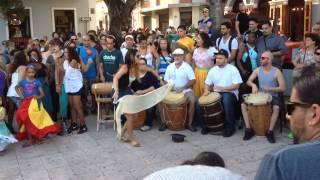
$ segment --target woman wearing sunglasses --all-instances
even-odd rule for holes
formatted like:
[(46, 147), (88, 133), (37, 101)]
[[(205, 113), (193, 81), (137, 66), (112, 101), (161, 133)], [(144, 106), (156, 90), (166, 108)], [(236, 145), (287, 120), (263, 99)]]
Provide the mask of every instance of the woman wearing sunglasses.
[(320, 176), (319, 166), (320, 168), (320, 157), (319, 153), (320, 149), (320, 88), (320, 70), (313, 66), (309, 66), (302, 69), (301, 75), (295, 79), (289, 103), (287, 105), (287, 116), (289, 120), (291, 129), (294, 135), (297, 144), (288, 146), (277, 150), (273, 150), (265, 156), (257, 172), (255, 179), (272, 180), (280, 179), (285, 180), (303, 179), (314, 180), (318, 180)]

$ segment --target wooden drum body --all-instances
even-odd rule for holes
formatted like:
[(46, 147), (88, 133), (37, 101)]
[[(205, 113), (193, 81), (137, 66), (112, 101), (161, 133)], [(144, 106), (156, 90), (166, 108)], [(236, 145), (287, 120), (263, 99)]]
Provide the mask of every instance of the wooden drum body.
[(144, 126), (144, 125), (146, 118), (146, 111), (141, 111), (141, 112), (133, 114), (133, 129), (139, 129)]
[(224, 118), (223, 107), (221, 103), (221, 97), (219, 93), (218, 93), (212, 92), (214, 93), (211, 93), (207, 96), (201, 96), (199, 99), (199, 103), (201, 111), (203, 115), (205, 124), (208, 129), (209, 133), (217, 134), (223, 132), (224, 128)]
[(255, 132), (257, 136), (265, 136), (265, 135), (269, 128), (270, 124), (270, 119), (272, 114), (272, 110), (271, 106), (272, 96), (268, 94), (264, 93), (259, 93), (255, 94), (251, 94), (245, 97), (244, 98), (246, 105), (247, 103), (248, 109), (248, 114), (250, 125)]
[(168, 128), (168, 129), (176, 131), (179, 130), (184, 130), (185, 128), (187, 117), (188, 112), (187, 105), (187, 101), (183, 93), (181, 93), (169, 92), (169, 93), (163, 101), (162, 101), (160, 110), (161, 112), (162, 122), (164, 122)]
[(112, 93), (112, 83), (94, 83), (96, 84), (92, 84), (91, 90), (94, 95), (107, 95)]

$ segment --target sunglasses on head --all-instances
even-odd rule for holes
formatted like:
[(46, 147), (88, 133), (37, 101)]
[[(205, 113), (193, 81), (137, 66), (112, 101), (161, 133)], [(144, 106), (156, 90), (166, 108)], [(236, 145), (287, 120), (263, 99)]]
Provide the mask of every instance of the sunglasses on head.
[(288, 101), (286, 104), (287, 113), (288, 115), (292, 115), (292, 114), (296, 108), (296, 107), (300, 106), (299, 107), (307, 108), (311, 106), (313, 104), (298, 102), (294, 102)]

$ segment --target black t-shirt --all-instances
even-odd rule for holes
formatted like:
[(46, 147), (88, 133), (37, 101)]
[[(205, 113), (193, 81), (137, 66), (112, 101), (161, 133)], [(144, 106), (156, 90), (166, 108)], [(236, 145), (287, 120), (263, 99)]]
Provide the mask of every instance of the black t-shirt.
[(135, 91), (148, 89), (149, 88), (153, 86), (154, 88), (158, 88), (159, 86), (159, 82), (157, 78), (150, 72), (148, 72), (142, 77), (141, 77), (139, 81), (137, 80), (133, 81), (131, 85), (131, 89)]
[(249, 16), (245, 13), (243, 13), (239, 12), (236, 17), (236, 21), (239, 21), (239, 29), (241, 34), (242, 34), (246, 31), (248, 30), (249, 26)]

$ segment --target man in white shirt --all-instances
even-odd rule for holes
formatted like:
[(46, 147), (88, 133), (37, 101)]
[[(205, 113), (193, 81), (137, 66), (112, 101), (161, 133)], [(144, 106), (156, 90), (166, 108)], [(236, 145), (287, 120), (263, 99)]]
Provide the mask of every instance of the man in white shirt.
[(128, 49), (133, 49), (134, 47), (134, 37), (131, 35), (126, 35), (125, 37), (125, 41), (121, 47), (121, 49), (120, 49), (123, 56), (123, 62), (125, 62), (125, 57), (128, 51)]
[(186, 97), (189, 104), (188, 109), (188, 115), (189, 119), (188, 123), (188, 129), (193, 132), (197, 131), (198, 130), (194, 127), (192, 125), (196, 100), (196, 98), (192, 90), (192, 88), (195, 82), (195, 75), (192, 68), (188, 63), (184, 62), (184, 56), (185, 58), (184, 52), (182, 49), (178, 48), (173, 53), (174, 63), (172, 63), (168, 66), (165, 74), (164, 79), (167, 83), (170, 79), (174, 83), (173, 90), (178, 93), (184, 93), (185, 98)]
[(238, 40), (234, 37), (231, 34), (231, 26), (232, 26), (230, 22), (225, 22), (220, 25), (220, 29), (222, 36), (216, 40), (216, 48), (219, 50), (223, 49), (227, 51), (228, 53), (228, 63), (235, 63), (237, 50), (238, 50)]
[(242, 81), (240, 74), (238, 70), (234, 65), (228, 64), (228, 52), (222, 48), (218, 53), (215, 53), (216, 57), (216, 66), (211, 69), (208, 73), (205, 83), (205, 87), (204, 96), (209, 95), (212, 86), (213, 91), (220, 93), (222, 98), (222, 102), (225, 113), (225, 128), (223, 136), (225, 137), (229, 137), (233, 135), (235, 131), (236, 111), (238, 95), (238, 90), (240, 85)]

